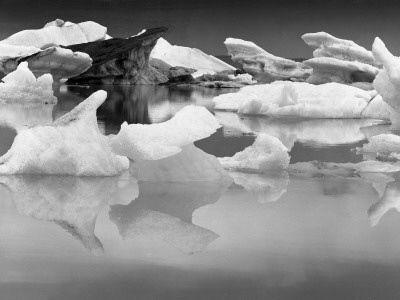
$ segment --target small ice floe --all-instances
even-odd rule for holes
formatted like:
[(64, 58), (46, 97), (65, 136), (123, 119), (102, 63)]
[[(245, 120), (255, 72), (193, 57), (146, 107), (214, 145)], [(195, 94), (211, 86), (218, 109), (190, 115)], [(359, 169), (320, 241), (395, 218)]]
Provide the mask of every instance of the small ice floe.
[(365, 144), (361, 147), (356, 148), (357, 152), (365, 154), (368, 157), (376, 158), (380, 160), (387, 161), (395, 162), (400, 160), (400, 136), (392, 134), (379, 134), (381, 135), (376, 135), (370, 138), (368, 143)]
[(141, 239), (160, 240), (178, 249), (185, 254), (193, 254), (201, 252), (219, 236), (212, 231), (192, 223), (192, 216), (194, 211), (203, 206), (215, 203), (230, 184), (221, 184), (221, 182), (145, 182), (141, 181), (139, 184), (139, 197), (127, 205), (112, 205), (109, 213), (110, 219), (118, 228), (120, 234), (123, 239)]
[(252, 145), (237, 153), (232, 157), (217, 158), (224, 168), (232, 170), (237, 170), (262, 173), (263, 171), (272, 170), (280, 170), (287, 169), (290, 159), (287, 149), (278, 138), (265, 134), (260, 134)]
[(126, 156), (135, 162), (135, 168), (139, 179), (146, 181), (205, 181), (220, 180), (227, 177), (227, 174), (219, 163), (215, 156), (206, 153), (194, 146), (193, 142), (207, 137), (214, 133), (220, 126), (213, 115), (203, 107), (195, 106), (187, 106), (182, 109), (171, 119), (163, 123), (146, 125), (140, 124), (122, 124), (121, 130), (117, 135), (108, 137), (110, 145), (114, 152), (120, 155)]
[(227, 38), (224, 43), (227, 48), (228, 52), (232, 57), (232, 60), (242, 65), (243, 69), (254, 77), (257, 81), (264, 82), (271, 82), (277, 80), (290, 80), (288, 79), (305, 80), (311, 73), (311, 68), (306, 66), (302, 63), (273, 55), (264, 50), (252, 42), (234, 38)]
[(289, 165), (288, 169), (290, 173), (294, 174), (310, 176), (311, 175), (340, 176), (338, 177), (352, 177), (364, 172), (367, 173), (395, 173), (400, 171), (400, 164), (393, 164), (386, 162), (377, 161), (373, 160), (370, 160), (357, 163), (344, 163), (322, 162), (318, 161), (302, 162), (295, 163)]
[(37, 79), (28, 67), (28, 62), (22, 62), (15, 71), (3, 78), (0, 84), (0, 101), (3, 101), (7, 103), (35, 103), (52, 104), (57, 103), (57, 98), (54, 96), (52, 87), (53, 81), (52, 75), (48, 74), (43, 75)]
[(125, 157), (115, 155), (108, 144), (105, 136), (100, 133), (97, 123), (96, 110), (105, 100), (108, 94), (104, 91), (97, 91), (71, 111), (48, 126), (38, 126), (21, 132), (17, 135), (11, 148), (4, 156), (0, 157), (0, 174), (41, 174), (87, 176), (111, 176), (119, 174), (129, 167), (129, 160)]
[(159, 38), (150, 55), (150, 64), (153, 59), (161, 60), (171, 67), (184, 67), (198, 70), (191, 76), (198, 77), (204, 74), (215, 74), (221, 72), (234, 72), (235, 68), (213, 56), (206, 54), (199, 49), (172, 45), (163, 38)]
[(213, 98), (216, 110), (229, 110), (244, 114), (273, 116), (280, 117), (335, 118), (362, 118), (361, 113), (368, 103), (377, 92), (371, 91), (365, 91), (355, 87), (336, 83), (330, 83), (319, 85), (314, 85), (302, 82), (285, 82), (279, 81), (268, 84), (242, 87), (239, 92), (224, 94)]
[(59, 225), (69, 233), (94, 255), (99, 255), (103, 254), (103, 246), (101, 242), (95, 234), (96, 219), (101, 210), (105, 208), (113, 197), (113, 192), (116, 188), (117, 178), (113, 177), (96, 178), (86, 177), (60, 176), (28, 175), (17, 175), (13, 176), (0, 176), (0, 185), (6, 188), (14, 202), (16, 208), (20, 214), (28, 216), (38, 220), (49, 221)]
[(373, 45), (373, 53), (375, 58), (379, 63), (383, 64), (383, 70), (381, 70), (375, 79), (373, 83), (375, 88), (378, 92), (382, 96), (384, 101), (392, 108), (390, 112), (390, 119), (392, 123), (392, 127), (395, 129), (400, 129), (400, 58), (395, 56), (391, 54), (382, 41), (378, 38), (376, 38)]
[(234, 183), (254, 195), (259, 203), (269, 203), (278, 201), (286, 192), (289, 184), (289, 174), (285, 171), (280, 172), (276, 172), (259, 174), (239, 172), (229, 172), (229, 175), (234, 179)]

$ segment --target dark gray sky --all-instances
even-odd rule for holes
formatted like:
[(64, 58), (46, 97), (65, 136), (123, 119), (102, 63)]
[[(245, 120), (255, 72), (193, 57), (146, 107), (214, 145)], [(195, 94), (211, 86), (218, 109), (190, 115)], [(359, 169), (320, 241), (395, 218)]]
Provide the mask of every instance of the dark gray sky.
[(227, 54), (223, 42), (226, 37), (235, 37), (252, 41), (273, 54), (286, 57), (312, 57), (312, 51), (299, 37), (306, 32), (326, 31), (338, 37), (351, 39), (370, 50), (374, 37), (381, 37), (393, 53), (400, 55), (400, 4), (393, 0), (312, 0), (308, 1), (282, 0), (177, 0), (20, 0), (0, 0), (0, 38), (4, 38), (19, 30), (42, 27), (46, 22), (59, 18), (75, 22), (93, 20), (107, 27), (110, 35), (124, 37), (130, 36), (143, 29), (162, 25), (169, 27), (169, 31), (165, 36), (171, 43), (198, 48), (210, 54)]

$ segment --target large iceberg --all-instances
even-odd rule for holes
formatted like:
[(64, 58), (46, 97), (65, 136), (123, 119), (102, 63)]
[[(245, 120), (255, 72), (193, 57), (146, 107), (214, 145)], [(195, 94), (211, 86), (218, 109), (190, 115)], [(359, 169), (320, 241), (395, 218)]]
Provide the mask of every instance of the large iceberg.
[[(371, 52), (360, 46), (352, 41), (337, 38), (325, 32), (303, 34), (302, 38), (307, 44), (315, 49), (313, 53), (314, 57), (304, 62), (307, 65), (313, 68), (313, 71), (307, 82), (315, 84), (320, 84), (330, 82), (334, 82), (350, 84), (355, 83), (371, 83), (379, 71), (379, 65), (375, 60)], [(371, 84), (358, 84), (359, 87), (363, 86), (366, 89), (372, 89)]]
[(48, 24), (44, 28), (31, 30), (24, 30), (14, 34), (0, 42), (0, 44), (12, 45), (17, 46), (34, 47), (42, 49), (45, 49), (52, 46), (69, 45), (90, 42), (100, 40), (104, 40), (107, 32), (107, 28), (97, 23), (90, 21), (75, 24), (70, 22), (64, 23), (60, 20), (62, 22), (56, 22)]
[(212, 114), (207, 111), (204, 107), (192, 106), (187, 106), (182, 109), (171, 119), (163, 123), (146, 125), (142, 124), (123, 124), (119, 133), (114, 136), (109, 136), (109, 142), (114, 152), (120, 155), (126, 156), (135, 161), (135, 168), (139, 179), (147, 181), (208, 181), (225, 179), (227, 176), (215, 157), (204, 152), (193, 145), (194, 142), (209, 136), (215, 132), (220, 126)]
[(298, 80), (305, 80), (310, 75), (312, 70), (301, 62), (298, 62), (273, 55), (264, 50), (252, 42), (233, 38), (228, 38), (225, 42), (228, 52), (232, 56), (232, 60), (242, 65), (243, 69), (254, 77), (255, 80), (262, 82), (271, 82), (277, 80), (287, 80), (291, 79)]
[(289, 166), (290, 157), (287, 149), (278, 138), (265, 134), (260, 134), (252, 145), (242, 151), (237, 153), (232, 157), (226, 157), (218, 158), (223, 167), (232, 170), (237, 170), (261, 172), (272, 170), (280, 170), (285, 169)]
[(125, 157), (115, 155), (108, 144), (106, 137), (101, 134), (97, 125), (96, 110), (105, 100), (108, 94), (104, 91), (98, 91), (68, 113), (48, 126), (39, 126), (22, 131), (17, 135), (11, 148), (4, 156), (0, 157), (0, 174), (42, 174), (88, 176), (111, 176), (119, 174), (129, 167), (129, 160)]
[(213, 74), (221, 72), (234, 72), (235, 68), (228, 64), (211, 55), (208, 55), (198, 49), (173, 45), (161, 37), (150, 54), (150, 62), (153, 60), (160, 60), (172, 67), (184, 67), (198, 70), (193, 75), (195, 78), (204, 74)]
[(230, 110), (245, 114), (274, 116), (281, 117), (288, 116), (318, 118), (361, 118), (361, 113), (371, 99), (376, 93), (372, 91), (370, 92), (354, 87), (336, 83), (329, 83), (321, 85), (314, 85), (302, 82), (281, 82), (261, 85), (242, 87), (239, 92), (220, 95), (214, 98), (213, 101), (217, 110)]
[(149, 60), (149, 55), (157, 41), (168, 29), (164, 27), (160, 27), (147, 30), (142, 34), (125, 39), (123, 38), (111, 38), (103, 40), (66, 46), (64, 47), (76, 52), (83, 52), (89, 54), (93, 61), (92, 66), (85, 72), (69, 80), (69, 83), (90, 83), (121, 84), (127, 85), (140, 84), (158, 84), (168, 82), (167, 76), (163, 75), (150, 65)]
[(50, 74), (45, 74), (36, 79), (33, 73), (28, 69), (28, 63), (25, 62), (20, 64), (16, 70), (2, 79), (4, 81), (0, 83), (0, 101), (3, 101), (7, 103), (42, 103), (44, 104), (57, 103), (57, 98), (54, 96), (52, 87), (53, 79)]
[(382, 41), (378, 38), (376, 38), (373, 44), (373, 53), (376, 60), (383, 65), (383, 70), (380, 71), (373, 83), (374, 87), (383, 98), (383, 99), (392, 109), (390, 113), (390, 117), (392, 124), (393, 128), (400, 129), (400, 58), (395, 56), (391, 54)]

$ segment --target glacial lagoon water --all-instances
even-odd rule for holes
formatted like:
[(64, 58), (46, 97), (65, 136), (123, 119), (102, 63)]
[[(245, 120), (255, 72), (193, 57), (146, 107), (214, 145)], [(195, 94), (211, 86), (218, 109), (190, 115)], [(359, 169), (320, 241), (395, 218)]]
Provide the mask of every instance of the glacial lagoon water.
[[(49, 176), (0, 176), (0, 300), (91, 299), (358, 299), (397, 299), (400, 292), (400, 199), (400, 178), (376, 176), (372, 178), (356, 176), (350, 178), (290, 175), (286, 173), (253, 174), (231, 173), (236, 183), (160, 183), (138, 182), (133, 177), (105, 178), (84, 178)], [(97, 89), (102, 88), (109, 92), (108, 100), (98, 111), (99, 128), (105, 134), (117, 133), (122, 122), (147, 124), (168, 120), (183, 106), (191, 104), (204, 106), (212, 111), (211, 98), (217, 94), (234, 91), (202, 88), (149, 86), (111, 87), (60, 86), (54, 90), (60, 102), (55, 106), (26, 107), (9, 105), (0, 107), (0, 155), (8, 150), (17, 132), (30, 125), (48, 123), (70, 110)], [(389, 132), (389, 125), (370, 120), (318, 120), (276, 119), (238, 115), (228, 112), (214, 112), (223, 127), (210, 137), (196, 143), (201, 149), (218, 156), (229, 156), (252, 144), (257, 133), (264, 132), (278, 136), (290, 150), (291, 162), (307, 161), (360, 162), (364, 157), (351, 150), (365, 142), (369, 135)]]

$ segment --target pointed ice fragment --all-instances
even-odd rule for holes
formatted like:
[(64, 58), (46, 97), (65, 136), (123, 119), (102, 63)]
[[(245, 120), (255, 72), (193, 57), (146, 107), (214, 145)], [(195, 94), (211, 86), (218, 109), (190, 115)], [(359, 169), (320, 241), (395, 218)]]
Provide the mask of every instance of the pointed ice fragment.
[(48, 126), (40, 126), (20, 132), (15, 139), (11, 148), (4, 156), (0, 157), (0, 174), (50, 174), (84, 176), (111, 176), (119, 174), (130, 166), (128, 159), (114, 154), (107, 142), (106, 137), (101, 134), (97, 125), (96, 110), (104, 101), (107, 95), (106, 91), (98, 91), (91, 96), (67, 114)]

